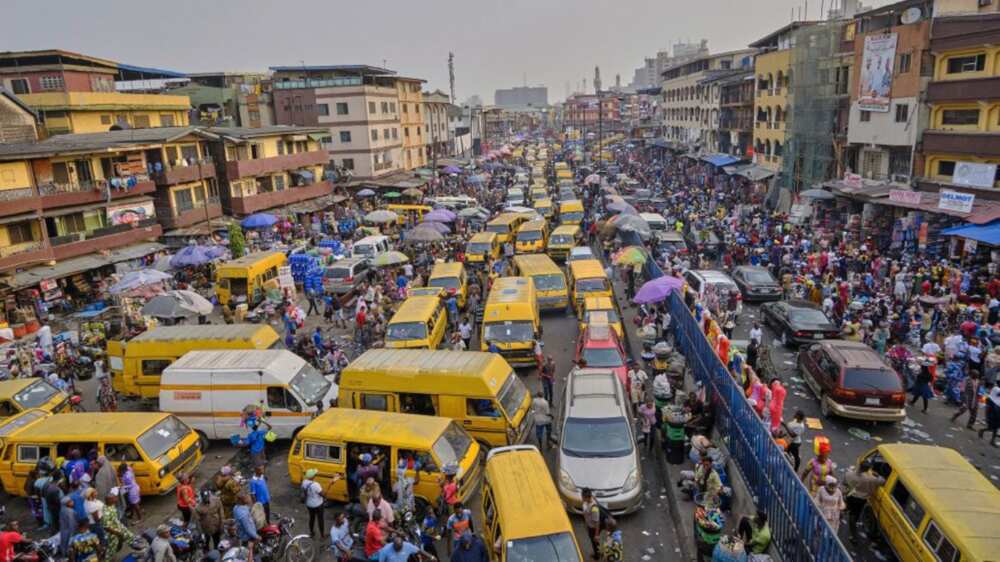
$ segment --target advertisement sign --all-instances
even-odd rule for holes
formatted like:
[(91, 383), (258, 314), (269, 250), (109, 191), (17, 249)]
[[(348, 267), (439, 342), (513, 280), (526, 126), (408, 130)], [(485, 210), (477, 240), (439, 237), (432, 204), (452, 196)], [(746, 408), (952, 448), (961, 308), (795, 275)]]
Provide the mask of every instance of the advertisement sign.
[(894, 68), (894, 63), (897, 41), (897, 33), (881, 35), (873, 35), (865, 37), (862, 63), (860, 75), (859, 98), (858, 106), (861, 110), (875, 112), (888, 112), (890, 108), (890, 92)]
[(922, 200), (922, 193), (913, 191), (901, 190), (891, 190), (889, 194), (889, 200), (891, 201), (909, 204), (919, 205)]
[(996, 180), (997, 164), (989, 164), (960, 161), (956, 163), (952, 181), (956, 185), (960, 185), (972, 187), (983, 187), (988, 188), (993, 186)]
[(845, 173), (844, 180), (844, 184), (848, 187), (853, 189), (857, 189), (861, 188), (863, 184), (862, 177), (861, 175), (850, 173)]
[(145, 219), (155, 217), (154, 203), (151, 199), (147, 200), (113, 206), (109, 206), (107, 211), (110, 222), (115, 225), (124, 224), (133, 224)]
[(973, 206), (975, 195), (943, 189), (939, 192), (940, 197), (939, 201), (938, 208), (944, 210), (949, 210), (961, 213), (971, 213)]

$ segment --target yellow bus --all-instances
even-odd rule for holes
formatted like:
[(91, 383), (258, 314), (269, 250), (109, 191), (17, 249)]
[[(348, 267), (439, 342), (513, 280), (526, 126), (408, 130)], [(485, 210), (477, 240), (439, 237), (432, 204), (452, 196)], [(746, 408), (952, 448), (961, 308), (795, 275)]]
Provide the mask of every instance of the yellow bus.
[(582, 223), (584, 212), (582, 201), (576, 199), (561, 202), (559, 208), (559, 219), (561, 225), (578, 225)]
[(579, 319), (579, 331), (582, 333), (589, 323), (609, 324), (615, 331), (619, 338), (624, 338), (624, 333), (620, 315), (613, 299), (605, 296), (598, 297), (588, 297), (584, 298), (583, 313)]
[(536, 199), (533, 204), (533, 208), (546, 219), (551, 219), (554, 215), (554, 206), (551, 198), (546, 196), (541, 198)]
[(278, 288), (278, 269), (286, 264), (287, 258), (283, 252), (257, 252), (223, 263), (216, 268), (216, 294), (221, 305), (225, 305), (247, 303), (251, 309), (264, 300), (267, 290)]
[(19, 378), (0, 382), (0, 420), (10, 417), (31, 409), (40, 409), (50, 413), (56, 413), (69, 412), (70, 407), (68, 394), (56, 388), (41, 378)]
[(487, 547), (492, 562), (539, 560), (567, 562), (583, 562), (584, 558), (579, 548), (572, 525), (541, 453), (531, 444), (494, 448), (487, 455), (481, 500), (481, 512), (485, 543), (499, 548)]
[(439, 502), (445, 467), (450, 465), (458, 468), (455, 476), (459, 500), (465, 500), (474, 494), (482, 478), (482, 471), (479, 461), (481, 446), (459, 425), (448, 418), (340, 408), (331, 408), (316, 418), (295, 435), (287, 460), (289, 478), (293, 485), (300, 486), (307, 470), (317, 470), (313, 480), (320, 485), (326, 498), (344, 503), (357, 499), (358, 489), (351, 481), (362, 453), (372, 454), (382, 468), (379, 483), (382, 490), (391, 490), (403, 462), (407, 476), (414, 481), (413, 490), (420, 513)]
[(338, 407), (406, 413), (451, 418), (487, 447), (522, 443), (530, 437), (533, 418), (530, 414), (532, 399), (529, 391), (507, 362), (497, 354), (472, 351), (378, 350), (367, 351), (345, 368), (341, 374)]
[(424, 214), (431, 212), (433, 208), (429, 206), (425, 205), (395, 204), (388, 204), (385, 208), (398, 214), (397, 224), (402, 225), (407, 224), (408, 219), (413, 224), (419, 223), (423, 218)]
[(538, 306), (533, 281), (525, 277), (500, 277), (495, 280), (490, 291), (484, 308), (482, 330), (480, 341), (482, 351), (487, 351), (492, 343), (499, 349), (499, 353), (513, 366), (537, 366), (537, 361), (534, 351), (535, 341), (541, 338), (542, 330)]
[(578, 316), (582, 314), (584, 299), (588, 297), (603, 297), (614, 298), (611, 284), (600, 262), (595, 259), (586, 259), (569, 262), (569, 282), (576, 312)]
[(516, 237), (515, 248), (516, 253), (520, 254), (541, 253), (545, 252), (548, 235), (548, 225), (546, 219), (538, 219), (522, 223), (517, 231)]
[(426, 284), (429, 287), (438, 287), (444, 289), (449, 296), (454, 294), (460, 309), (464, 308), (468, 295), (468, 280), (466, 270), (464, 264), (459, 262), (448, 262), (444, 263), (436, 263), (433, 267)]
[(516, 274), (521, 277), (528, 277), (532, 279), (534, 286), (539, 310), (561, 310), (566, 309), (569, 303), (569, 294), (564, 272), (546, 254), (528, 254), (515, 256), (513, 260)]
[(957, 451), (944, 447), (903, 443), (881, 444), (858, 459), (870, 463), (872, 470), (887, 481), (867, 499), (874, 521), (862, 521), (866, 523), (876, 522), (899, 560), (906, 562), (942, 561), (981, 562), (996, 560), (1000, 545), (1000, 491)]
[(494, 232), (480, 232), (473, 235), (469, 240), (466, 246), (465, 259), (467, 264), (474, 265), (484, 265), (489, 261), (500, 258), (501, 246), (498, 235)]
[(583, 235), (580, 225), (560, 225), (553, 230), (550, 236), (547, 248), (548, 255), (554, 259), (561, 260), (565, 260), (572, 248), (582, 243)]
[(528, 215), (521, 213), (503, 213), (491, 220), (486, 225), (486, 231), (496, 233), (499, 241), (502, 244), (511, 240), (520, 225), (528, 220)]
[(439, 347), (444, 338), (448, 323), (447, 316), (442, 299), (436, 296), (411, 296), (404, 301), (390, 320), (386, 328), (385, 346), (389, 348), (420, 349), (435, 349)]
[(165, 494), (175, 487), (181, 474), (193, 472), (202, 461), (203, 444), (197, 433), (172, 414), (157, 412), (95, 412), (50, 414), (34, 408), (0, 423), (0, 455), (4, 461), (0, 465), (0, 482), (8, 494), (25, 496), (25, 482), (41, 458), (66, 458), (71, 450), (78, 450), (83, 458), (107, 457), (113, 464), (126, 463), (134, 470), (141, 495)]
[(269, 349), (281, 341), (276, 331), (267, 324), (235, 324), (231, 325), (184, 325), (159, 327), (142, 333), (128, 341), (110, 340), (107, 344), (108, 365), (113, 388), (126, 396), (152, 399), (159, 398), (161, 372), (172, 363), (189, 351), (201, 350), (252, 349)]

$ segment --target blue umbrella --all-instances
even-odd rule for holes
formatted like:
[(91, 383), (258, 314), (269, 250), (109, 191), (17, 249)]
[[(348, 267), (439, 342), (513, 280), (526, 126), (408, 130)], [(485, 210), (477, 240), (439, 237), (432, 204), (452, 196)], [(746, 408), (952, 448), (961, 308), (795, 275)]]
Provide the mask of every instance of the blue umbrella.
[(424, 220), (430, 222), (448, 223), (454, 221), (457, 215), (448, 209), (441, 208), (439, 209), (435, 209), (431, 211), (424, 216)]
[(446, 173), (451, 174), (457, 174), (461, 173), (461, 169), (455, 166), (446, 166), (443, 171)]
[(180, 250), (171, 258), (170, 263), (171, 267), (178, 268), (201, 265), (209, 262), (213, 259), (209, 254), (208, 247), (197, 245), (191, 245), (185, 247)]
[(148, 285), (150, 285), (172, 279), (172, 275), (153, 269), (143, 269), (130, 272), (124, 275), (119, 282), (112, 286), (109, 290), (112, 294), (117, 294)]
[(370, 197), (375, 195), (375, 191), (366, 188), (359, 191), (355, 194), (359, 197)]
[(277, 222), (277, 218), (273, 215), (266, 213), (258, 213), (256, 214), (252, 214), (241, 221), (241, 226), (245, 228), (264, 228), (272, 226)]

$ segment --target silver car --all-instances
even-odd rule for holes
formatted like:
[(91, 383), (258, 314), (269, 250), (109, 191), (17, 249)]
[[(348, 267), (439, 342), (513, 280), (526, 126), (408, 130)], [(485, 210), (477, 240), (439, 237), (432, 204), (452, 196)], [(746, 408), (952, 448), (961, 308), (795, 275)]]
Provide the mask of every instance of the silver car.
[(581, 493), (583, 488), (590, 488), (597, 500), (615, 514), (631, 513), (639, 509), (643, 498), (642, 479), (638, 452), (626, 394), (620, 381), (610, 369), (576, 369), (570, 374), (563, 403), (563, 417), (558, 454), (558, 486), (561, 497), (572, 512), (580, 513), (582, 501)]

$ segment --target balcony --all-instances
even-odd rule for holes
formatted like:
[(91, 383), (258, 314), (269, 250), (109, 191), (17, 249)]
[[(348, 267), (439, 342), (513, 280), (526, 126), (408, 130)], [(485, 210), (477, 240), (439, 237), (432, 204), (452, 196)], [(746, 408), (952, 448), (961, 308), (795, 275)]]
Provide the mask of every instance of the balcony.
[(929, 103), (952, 102), (975, 102), (981, 100), (989, 100), (995, 98), (1000, 88), (1000, 76), (994, 77), (959, 80), (936, 81), (928, 84), (926, 98)]
[(922, 139), (923, 150), (924, 154), (965, 154), (986, 157), (1000, 157), (1000, 133), (994, 132), (974, 132), (925, 130)]
[(329, 163), (330, 157), (328, 152), (321, 150), (250, 160), (227, 161), (224, 169), (229, 180), (292, 170), (310, 166), (323, 165)]
[(394, 162), (381, 162), (373, 164), (373, 170), (376, 172), (387, 170), (394, 168)]
[(34, 189), (29, 187), (21, 188), (0, 190), (0, 216), (7, 216), (39, 211), (41, 208), (39, 199)]
[(4, 247), (0, 247), (0, 271), (9, 270), (40, 262), (52, 260), (53, 256), (52, 249), (43, 241), (35, 241), (26, 243)]
[(210, 178), (214, 178), (216, 174), (214, 162), (211, 158), (206, 158), (186, 166), (173, 166), (165, 167), (163, 170), (154, 172), (153, 179), (158, 186), (166, 186), (194, 182), (204, 179)]
[(229, 213), (242, 216), (252, 214), (259, 211), (312, 199), (330, 194), (332, 190), (331, 185), (325, 180), (305, 186), (291, 187), (279, 191), (260, 193), (251, 196), (237, 197), (231, 197), (229, 201)]
[[(39, 189), (41, 196), (41, 205), (43, 209), (107, 202), (107, 180), (99, 180), (77, 183), (59, 183), (51, 182), (40, 184)], [(126, 189), (111, 187), (111, 200), (152, 193), (156, 191), (156, 184), (143, 174), (136, 177), (138, 181), (134, 187)]]
[(117, 225), (92, 231), (51, 238), (52, 252), (54, 259), (58, 260), (125, 246), (146, 240), (154, 240), (162, 235), (163, 228), (153, 219), (146, 219), (131, 225)]
[(222, 216), (223, 212), (221, 203), (218, 198), (209, 198), (207, 205), (196, 203), (193, 208), (180, 210), (175, 210), (169, 207), (156, 206), (156, 213), (158, 222), (168, 229), (180, 228), (189, 226)]

